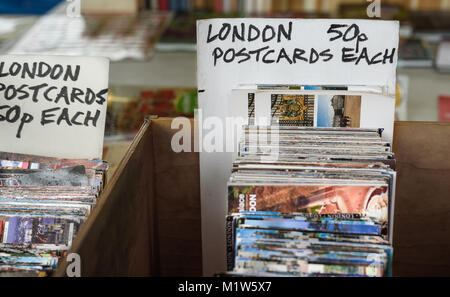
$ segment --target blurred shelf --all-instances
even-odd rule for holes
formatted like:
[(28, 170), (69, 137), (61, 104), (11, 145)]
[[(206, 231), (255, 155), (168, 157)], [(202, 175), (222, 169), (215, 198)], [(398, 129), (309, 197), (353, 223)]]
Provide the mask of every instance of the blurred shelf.
[[(111, 64), (110, 77), (110, 85), (133, 86), (166, 87), (185, 87), (196, 88), (196, 52), (164, 53), (156, 52), (154, 56), (150, 61), (142, 63), (130, 62), (116, 62)], [(408, 121), (438, 121), (438, 97), (441, 95), (450, 95), (450, 74), (445, 74), (439, 73), (433, 68), (424, 69), (406, 68), (398, 68), (398, 75), (404, 75), (409, 76)]]
[(0, 14), (0, 54), (6, 53), (6, 52), (20, 37), (23, 34), (35, 23), (38, 18), (37, 16), (21, 15), (8, 15)]
[(450, 74), (444, 74), (438, 73), (434, 68), (426, 69), (415, 69), (412, 68), (408, 69), (398, 69), (398, 75), (405, 75), (409, 77), (408, 104), (407, 103), (408, 115), (408, 121), (438, 121), (438, 97), (441, 95), (450, 95)]
[(110, 85), (117, 85), (144, 86), (155, 87), (178, 87), (197, 88), (196, 73), (196, 52), (164, 53), (156, 52), (152, 59), (147, 62), (117, 62), (111, 63), (110, 70)]

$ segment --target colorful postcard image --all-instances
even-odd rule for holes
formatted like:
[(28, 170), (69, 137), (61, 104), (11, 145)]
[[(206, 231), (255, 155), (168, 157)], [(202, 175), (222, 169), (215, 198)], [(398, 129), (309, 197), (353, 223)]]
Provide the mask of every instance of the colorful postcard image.
[(335, 233), (348, 234), (369, 235), (376, 236), (383, 235), (384, 230), (382, 225), (361, 221), (335, 221), (331, 220), (313, 221), (306, 221), (291, 219), (276, 218), (260, 220), (251, 218), (242, 220), (239, 222), (240, 226), (245, 225), (246, 228), (268, 229), (287, 230), (294, 230), (304, 232)]
[(70, 167), (52, 170), (38, 170), (34, 171), (28, 170), (18, 170), (14, 171), (6, 170), (0, 170), (0, 187), (17, 186), (35, 186), (50, 187), (48, 186), (84, 187), (89, 186), (86, 174), (86, 170), (84, 166), (77, 166), (73, 167)]
[(53, 218), (44, 218), (10, 217), (8, 224), (8, 232), (5, 243), (12, 244), (42, 244), (67, 245), (71, 243), (75, 225), (67, 221)]
[(318, 95), (318, 108), (317, 123), (318, 127), (339, 127), (343, 128), (347, 127), (354, 128), (360, 128), (361, 106), (362, 96), (330, 95)]
[[(315, 95), (296, 95), (276, 94), (272, 94), (271, 103), (271, 115), (273, 123), (277, 123), (281, 126), (312, 127), (314, 126), (315, 100)], [(255, 113), (255, 95), (251, 92), (248, 97), (249, 124), (251, 125), (254, 123)]]
[(249, 125), (253, 125), (254, 124), (255, 114), (255, 94), (253, 93), (249, 93), (248, 96), (248, 111)]
[(171, 88), (161, 89), (157, 88), (155, 89), (148, 89), (140, 91), (140, 96), (116, 96), (112, 93), (108, 100), (108, 109), (107, 114), (105, 136), (117, 135), (123, 133), (135, 133), (139, 130), (147, 115), (156, 115), (160, 117), (176, 117), (180, 116), (193, 117), (194, 112), (198, 105), (198, 97), (196, 89), (178, 88)]
[(312, 186), (308, 185), (302, 186), (229, 186), (229, 209), (230, 213), (235, 213), (243, 211), (271, 211), (287, 213), (294, 212), (301, 212), (321, 214), (359, 214), (375, 218), (382, 223), (388, 221), (389, 201), (389, 191), (387, 186), (358, 186), (354, 185), (340, 186)]

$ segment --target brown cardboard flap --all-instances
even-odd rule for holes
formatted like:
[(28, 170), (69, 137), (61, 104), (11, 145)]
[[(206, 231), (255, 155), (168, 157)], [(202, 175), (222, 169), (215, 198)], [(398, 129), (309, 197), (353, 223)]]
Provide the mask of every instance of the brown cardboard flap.
[[(152, 180), (146, 177), (153, 175), (152, 158), (144, 152), (150, 148), (152, 143), (147, 122), (141, 129), (132, 145), (126, 154), (117, 171), (102, 193), (96, 206), (77, 236), (69, 253), (76, 253), (80, 255), (81, 261), (81, 276), (85, 277), (102, 276), (147, 276), (156, 273), (156, 264), (152, 263), (156, 257), (151, 242), (153, 225), (151, 213), (151, 195), (153, 191)], [(55, 276), (65, 276), (68, 263), (64, 260)]]
[[(155, 188), (154, 196), (156, 205), (157, 239), (156, 245), (159, 249), (160, 276), (202, 276), (202, 254), (201, 231), (200, 180), (199, 153), (174, 153), (171, 148), (171, 142), (173, 135), (179, 130), (171, 130), (171, 119), (159, 119), (152, 122), (154, 173), (153, 177)], [(191, 120), (191, 139), (194, 135), (193, 131), (194, 125)]]
[[(171, 149), (171, 139), (176, 130), (170, 130), (171, 119), (156, 119), (145, 123), (139, 132), (111, 181), (102, 193), (98, 203), (88, 220), (83, 226), (75, 240), (70, 253), (78, 253), (81, 258), (81, 277), (99, 276), (202, 276), (202, 264), (200, 207), (199, 166), (198, 153), (174, 153)], [(68, 263), (64, 260), (55, 276), (65, 276)]]
[(399, 122), (395, 124), (394, 143), (394, 150), (396, 154), (398, 176), (395, 207), (394, 232), (394, 276), (450, 276), (450, 123)]

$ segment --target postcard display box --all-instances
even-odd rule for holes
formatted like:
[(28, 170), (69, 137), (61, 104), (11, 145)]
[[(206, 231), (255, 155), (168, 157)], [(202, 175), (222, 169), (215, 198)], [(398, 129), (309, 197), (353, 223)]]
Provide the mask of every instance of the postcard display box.
[[(172, 120), (160, 118), (145, 122), (114, 176), (100, 197), (100, 201), (76, 238), (71, 251), (80, 255), (82, 276), (202, 276), (202, 259), (200, 201), (200, 170), (198, 153), (174, 153), (170, 148), (171, 139), (177, 131), (170, 128)], [(448, 197), (450, 190), (450, 162), (448, 155), (450, 144), (450, 123), (397, 122), (395, 126), (394, 145), (397, 161), (398, 178), (395, 211), (394, 244), (394, 276), (450, 276), (450, 245), (448, 215), (450, 208)], [(65, 276), (68, 263), (64, 262), (58, 271), (57, 276)]]
[[(271, 94), (299, 93), (314, 98), (314, 109), (312, 126), (319, 127), (318, 117), (322, 113), (328, 116), (328, 111), (320, 111), (319, 97), (326, 94), (326, 87), (346, 87), (339, 95), (361, 97), (359, 127), (364, 128), (384, 128), (383, 136), (384, 140), (392, 143), (393, 138), (396, 80), (397, 54), (399, 39), (399, 23), (394, 21), (319, 19), (217, 19), (200, 21), (197, 30), (199, 107), (202, 113), (200, 118), (205, 122), (200, 137), (208, 138), (210, 126), (208, 120), (218, 117), (225, 124), (228, 118), (249, 120), (249, 93), (254, 93), (255, 123), (271, 123)], [(226, 150), (230, 153), (200, 152), (200, 167), (202, 207), (202, 234), (204, 273), (210, 275), (225, 268), (225, 222), (222, 218), (227, 214), (226, 191), (226, 184), (230, 175), (233, 159), (236, 155), (229, 148), (229, 141), (234, 139), (234, 145), (240, 137), (241, 126), (237, 126), (236, 135), (227, 137)], [(294, 91), (277, 88), (273, 88), (271, 93), (267, 89), (274, 86), (301, 85), (302, 89)]]
[[(435, 275), (450, 275), (449, 233), (450, 229), (446, 216), (450, 209), (447, 199), (449, 191), (450, 163), (448, 155), (450, 144), (450, 125), (435, 123), (396, 123), (394, 134), (393, 115), (397, 54), (390, 55), (392, 49), (398, 49), (398, 22), (355, 20), (307, 20), (219, 19), (198, 22), (198, 75), (200, 112), (191, 134), (192, 144), (198, 136), (200, 145), (211, 130), (209, 119), (220, 119), (224, 124), (228, 117), (245, 116), (246, 102), (233, 101), (233, 93), (251, 86), (263, 84), (349, 86), (349, 92), (359, 92), (371, 98), (361, 105), (361, 128), (385, 128), (384, 138), (393, 143), (396, 155), (398, 176), (396, 193), (393, 243), (394, 249), (394, 276)], [(125, 275), (136, 276), (208, 276), (225, 270), (225, 241), (226, 183), (230, 174), (234, 153), (202, 151), (203, 145), (196, 148), (201, 152), (172, 152), (171, 138), (178, 131), (171, 129), (171, 119), (154, 119), (145, 123), (112, 180), (102, 194), (99, 204), (75, 240), (72, 251), (82, 256), (82, 276)], [(68, 262), (60, 267), (58, 275), (64, 275)], [(264, 63), (261, 48), (270, 53)], [(250, 26), (252, 32), (260, 31), (259, 39), (249, 33)], [(264, 28), (272, 28), (268, 34), (264, 39)], [(275, 32), (275, 38), (269, 39), (270, 32)], [(301, 56), (302, 47), (309, 55)], [(382, 100), (385, 110), (379, 110)], [(292, 53), (297, 53), (295, 64)], [(386, 104), (386, 99), (392, 100), (391, 104)], [(233, 37), (233, 31), (240, 33)]]

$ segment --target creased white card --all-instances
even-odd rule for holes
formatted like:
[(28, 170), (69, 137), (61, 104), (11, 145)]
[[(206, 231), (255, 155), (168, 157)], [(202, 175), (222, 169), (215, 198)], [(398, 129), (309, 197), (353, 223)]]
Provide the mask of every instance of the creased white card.
[(108, 92), (109, 60), (104, 58), (84, 57), (49, 56), (9, 56), (0, 56), (0, 151), (65, 158), (101, 159), (105, 124)]

